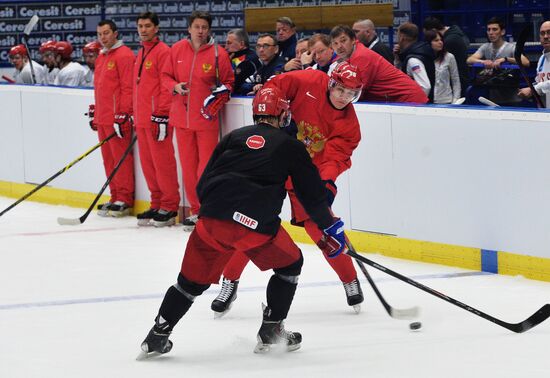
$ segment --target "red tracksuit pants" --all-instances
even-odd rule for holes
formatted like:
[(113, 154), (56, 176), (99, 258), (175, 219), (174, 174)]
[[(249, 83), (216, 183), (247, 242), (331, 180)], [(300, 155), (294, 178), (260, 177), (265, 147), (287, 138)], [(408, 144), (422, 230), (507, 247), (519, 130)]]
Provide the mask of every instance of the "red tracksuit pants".
[[(133, 153), (129, 153), (117, 172), (114, 176), (109, 185), (110, 193), (110, 203), (121, 201), (132, 207), (134, 203), (134, 162)], [(101, 146), (101, 151), (106, 175), (109, 176), (130, 144), (132, 137), (131, 133), (127, 133), (123, 138), (113, 137), (106, 143)], [(114, 132), (113, 124), (107, 125), (97, 125), (98, 137), (101, 141)]]
[(168, 127), (166, 138), (162, 141), (157, 141), (152, 134), (151, 128), (147, 127), (136, 127), (136, 131), (138, 139), (139, 153), (140, 161), (143, 173), (149, 190), (151, 194), (151, 209), (161, 209), (177, 212), (179, 208), (180, 198), (176, 161), (174, 153), (173, 138), (173, 127)]
[(198, 131), (182, 128), (176, 128), (176, 134), (180, 163), (182, 167), (183, 184), (186, 197), (189, 203), (192, 214), (198, 214), (200, 207), (198, 196), (196, 192), (196, 187), (201, 176), (218, 142), (218, 130), (216, 129), (205, 131)]

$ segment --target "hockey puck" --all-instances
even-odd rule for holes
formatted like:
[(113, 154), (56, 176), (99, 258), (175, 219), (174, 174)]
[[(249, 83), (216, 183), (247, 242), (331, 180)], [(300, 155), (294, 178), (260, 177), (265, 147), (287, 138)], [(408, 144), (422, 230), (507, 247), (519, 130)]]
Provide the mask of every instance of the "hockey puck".
[(422, 326), (421, 322), (413, 322), (409, 324), (409, 327), (411, 331), (415, 331), (419, 330)]

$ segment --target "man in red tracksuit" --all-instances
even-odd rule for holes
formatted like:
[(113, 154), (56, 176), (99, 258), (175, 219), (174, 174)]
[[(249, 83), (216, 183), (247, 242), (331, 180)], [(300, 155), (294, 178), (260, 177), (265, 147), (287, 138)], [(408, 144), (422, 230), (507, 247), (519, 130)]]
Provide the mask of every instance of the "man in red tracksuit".
[[(264, 88), (278, 88), (290, 102), (290, 108), (295, 126), (296, 138), (304, 144), (326, 187), (329, 204), (333, 202), (337, 189), (335, 183), (339, 175), (350, 168), (352, 151), (357, 147), (361, 137), (359, 124), (352, 103), (358, 99), (362, 88), (356, 68), (345, 61), (335, 67), (330, 76), (319, 70), (303, 70), (286, 73), (274, 77), (265, 84)], [(220, 294), (211, 304), (216, 316), (221, 316), (229, 309), (236, 296), (236, 292), (240, 276), (248, 262), (248, 257), (241, 253), (235, 253), (224, 269), (224, 277)], [(360, 305), (363, 301), (363, 296), (351, 258), (345, 254), (327, 261), (338, 275), (344, 286), (348, 305), (352, 306), (356, 312), (360, 312)], [(287, 186), (292, 209), (292, 223), (304, 227), (309, 236), (324, 252), (324, 247), (320, 244), (322, 233), (305, 211), (297, 199), (292, 186)]]
[(143, 226), (153, 225), (157, 227), (168, 226), (175, 224), (180, 201), (179, 188), (176, 163), (172, 138), (173, 134), (173, 127), (168, 127), (168, 118), (171, 101), (171, 93), (161, 84), (160, 75), (161, 68), (170, 53), (170, 48), (158, 39), (159, 21), (158, 14), (151, 12), (146, 12), (139, 15), (137, 19), (138, 32), (143, 45), (138, 53), (134, 68), (133, 90), (134, 120), (139, 146), (140, 162), (151, 196), (151, 202), (150, 209), (137, 215), (138, 225)]
[(355, 66), (360, 70), (361, 81), (363, 85), (363, 92), (360, 98), (361, 101), (374, 102), (427, 103), (428, 98), (419, 85), (407, 75), (396, 68), (378, 54), (366, 47), (356, 39), (355, 34), (349, 26), (340, 25), (333, 28), (330, 34), (332, 42), (332, 47), (341, 59), (347, 60), (351, 64)]
[(218, 141), (220, 127), (218, 113), (228, 100), (234, 81), (234, 76), (229, 57), (226, 51), (217, 45), (209, 35), (212, 19), (209, 13), (195, 10), (189, 18), (188, 31), (190, 35), (189, 39), (182, 40), (173, 45), (161, 73), (162, 82), (166, 89), (174, 94), (170, 114), (170, 124), (176, 128), (176, 135), (186, 197), (190, 206), (191, 215), (183, 221), (184, 229), (191, 232), (197, 222), (200, 205), (196, 190), (197, 183)]
[[(132, 140), (132, 130), (130, 119), (132, 112), (132, 73), (134, 62), (134, 56), (131, 50), (123, 45), (123, 41), (118, 39), (118, 31), (115, 23), (110, 20), (104, 20), (99, 22), (97, 29), (98, 38), (103, 47), (102, 51), (97, 58), (94, 79), (95, 106), (91, 105), (89, 110), (90, 124), (97, 132), (100, 140), (104, 139), (115, 131), (117, 136), (101, 147), (104, 165), (107, 176), (109, 176)], [(134, 202), (134, 183), (133, 156), (129, 154), (112, 180), (109, 185), (111, 198), (107, 203), (98, 206), (98, 214), (102, 216), (111, 216), (118, 217), (128, 215)]]

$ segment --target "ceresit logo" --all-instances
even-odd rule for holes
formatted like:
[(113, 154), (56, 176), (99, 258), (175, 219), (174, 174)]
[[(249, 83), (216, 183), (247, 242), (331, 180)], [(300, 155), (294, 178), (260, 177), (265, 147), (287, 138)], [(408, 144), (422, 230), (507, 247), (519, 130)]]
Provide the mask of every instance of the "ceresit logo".
[(262, 136), (258, 135), (255, 135), (248, 137), (246, 141), (246, 145), (251, 149), (258, 150), (256, 149), (261, 149), (265, 144), (265, 140)]
[(247, 216), (236, 211), (233, 216), (233, 220), (251, 229), (256, 229), (258, 225), (257, 221)]

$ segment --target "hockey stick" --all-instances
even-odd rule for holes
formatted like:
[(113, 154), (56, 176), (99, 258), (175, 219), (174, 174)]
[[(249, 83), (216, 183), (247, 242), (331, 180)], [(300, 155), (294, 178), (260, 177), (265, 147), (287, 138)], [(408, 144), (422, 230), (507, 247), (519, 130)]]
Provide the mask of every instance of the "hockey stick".
[[(221, 83), (219, 75), (219, 71), (218, 52), (218, 45), (217, 41), (214, 41), (215, 55), (215, 69), (216, 83), (216, 87), (219, 87)], [(219, 138), (220, 142), (222, 138), (223, 137), (222, 128), (222, 114), (221, 116), (222, 109), (220, 109), (218, 113), (218, 120)]]
[(415, 287), (439, 298), (448, 302), (469, 312), (481, 317), (498, 325), (516, 333), (522, 333), (538, 325), (550, 317), (550, 304), (546, 304), (543, 306), (527, 319), (518, 323), (508, 323), (485, 313), (459, 301), (422, 284), (387, 268), (351, 250), (347, 252), (348, 255), (390, 275)]
[[(374, 281), (361, 261), (357, 259), (354, 259), (359, 267), (385, 309), (389, 316), (396, 319), (416, 319), (419, 315), (420, 309), (416, 306), (411, 308), (403, 309), (397, 309), (392, 307), (384, 298), (377, 287)], [(350, 240), (346, 240), (346, 244), (350, 252), (356, 253), (355, 249), (349, 241)]]
[(93, 209), (107, 187), (108, 186), (126, 158), (130, 153), (137, 139), (137, 135), (134, 135), (129, 145), (125, 151), (102, 187), (92, 203), (85, 213), (79, 218), (74, 219), (70, 218), (58, 217), (57, 220), (58, 224), (63, 225), (76, 225), (83, 224)]
[(0, 216), (1, 216), (8, 211), (29, 197), (33, 194), (40, 189), (45, 186), (57, 177), (69, 169), (74, 165), (90, 154), (92, 152), (104, 144), (116, 135), (114, 132), (110, 135), (104, 139), (77, 158), (45, 181), (33, 189), (15, 202), (1, 212), (0, 211)]
[(35, 25), (38, 23), (39, 19), (38, 15), (34, 14), (31, 18), (29, 22), (26, 26), (23, 33), (24, 33), (25, 37), (24, 39), (23, 37), (23, 42), (27, 51), (27, 55), (28, 55), (31, 72), (31, 75), (33, 84), (36, 84), (36, 78), (32, 60), (32, 57), (29, 48), (27, 44), (27, 38), (30, 34)]
[(535, 89), (523, 66), (521, 62), (521, 57), (524, 51), (524, 46), (528, 37), (530, 31), (530, 27), (525, 27), (521, 32), (517, 40), (515, 49), (514, 53), (514, 57), (519, 68), (521, 74), (523, 78), (526, 82), (531, 90), (532, 95), (538, 108), (545, 108), (544, 104), (540, 96)]
[(5, 75), (2, 75), (2, 79), (3, 79), (7, 82), (11, 84), (17, 83), (14, 81), (16, 80), (14, 80), (11, 78)]
[(478, 96), (478, 101), (483, 104), (488, 106), (495, 107), (499, 107), (501, 106), (488, 99), (482, 96), (480, 96), (479, 98)]

